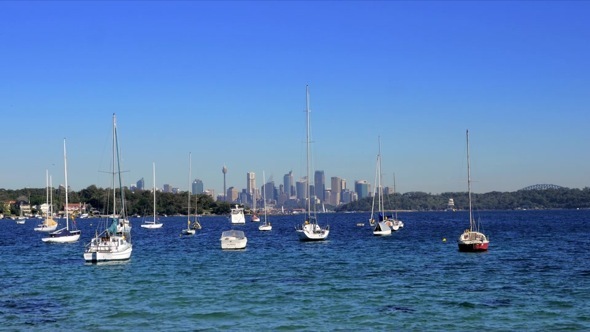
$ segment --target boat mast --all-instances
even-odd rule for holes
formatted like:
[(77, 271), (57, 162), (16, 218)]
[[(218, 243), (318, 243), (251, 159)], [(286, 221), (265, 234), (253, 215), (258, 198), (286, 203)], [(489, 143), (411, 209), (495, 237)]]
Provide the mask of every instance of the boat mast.
[(383, 213), (383, 217), (385, 220), (385, 214), (383, 200), (383, 191), (381, 181), (382, 177), (381, 168), (382, 170), (381, 157), (381, 147), (380, 136), (378, 136), (379, 149), (378, 156), (378, 196), (379, 194), (378, 201), (379, 209), (380, 213)]
[(113, 198), (113, 217), (114, 219), (117, 213), (116, 210), (116, 196), (115, 179), (116, 159), (115, 161), (116, 155), (115, 156), (116, 146), (116, 120), (115, 113), (113, 113), (113, 120), (112, 145), (113, 143), (112, 150), (113, 154), (112, 161), (112, 176)]
[(46, 199), (47, 211), (47, 215), (44, 217), (48, 218), (50, 209), (49, 206), (49, 176), (47, 168), (46, 170)]
[(470, 131), (466, 130), (467, 153), (467, 160), (468, 192), (469, 211), (470, 231), (474, 231), (474, 224), (472, 210), (472, 202), (471, 183), (470, 166), (469, 145), (469, 132)]
[(263, 198), (264, 218), (264, 224), (267, 225), (268, 225), (267, 219), (266, 202), (266, 195), (265, 191), (266, 183), (265, 173), (263, 170)]
[(52, 176), (49, 176), (50, 195), (50, 201), (49, 212), (51, 217), (53, 217), (53, 203), (52, 198), (53, 194), (52, 181)]
[(192, 164), (192, 157), (190, 151), (189, 154), (189, 177), (188, 181), (189, 185), (188, 192), (188, 206), (187, 219), (189, 226), (190, 224), (190, 210), (191, 192), (191, 180), (192, 174), (191, 176)]
[(308, 219), (309, 221), (311, 218), (311, 206), (310, 185), (310, 164), (309, 159), (310, 153), (309, 148), (310, 150), (310, 119), (309, 96), (309, 87), (310, 86), (306, 85), (306, 178), (307, 176), (306, 183), (307, 209)]
[(117, 169), (119, 184), (120, 193), (121, 201), (121, 214), (124, 219), (126, 215), (125, 206), (125, 198), (124, 193), (123, 186), (120, 163), (120, 153), (118, 143), (117, 129), (116, 127), (115, 114), (113, 114), (114, 120), (114, 129), (116, 145)]
[(69, 216), (68, 209), (69, 205), (68, 198), (68, 191), (67, 170), (67, 165), (66, 144), (66, 140), (64, 137), (64, 165), (65, 185), (65, 208), (66, 226), (66, 230), (69, 230)]
[(153, 217), (154, 225), (156, 222), (156, 188), (155, 169), (155, 162), (153, 162)]
[(393, 190), (394, 198), (393, 196), (394, 212), (394, 219), (397, 220), (397, 213), (396, 196), (396, 184), (395, 171), (393, 174)]

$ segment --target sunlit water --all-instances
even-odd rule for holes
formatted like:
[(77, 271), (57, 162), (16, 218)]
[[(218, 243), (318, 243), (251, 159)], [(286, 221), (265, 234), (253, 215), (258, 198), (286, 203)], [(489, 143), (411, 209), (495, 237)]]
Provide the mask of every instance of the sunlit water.
[[(140, 219), (132, 219), (134, 251), (130, 261), (113, 264), (86, 264), (83, 260), (83, 247), (94, 233), (98, 219), (78, 220), (83, 239), (75, 244), (48, 244), (41, 241), (42, 234), (32, 230), (39, 220), (28, 220), (24, 226), (0, 219), (0, 330), (296, 330), (319, 331), (346, 330), (590, 330), (590, 211), (513, 211), (507, 212), (480, 212), (479, 216), (492, 242), (487, 253), (458, 253), (456, 240), (468, 224), (466, 212), (410, 213), (401, 214), (405, 228), (386, 237), (374, 237), (367, 222), (368, 214), (324, 214), (319, 216), (320, 224), (330, 224), (331, 232), (328, 241), (313, 243), (300, 242), (293, 228), (304, 220), (302, 216), (269, 216), (274, 228), (271, 232), (258, 231), (259, 222), (234, 227), (245, 231), (248, 241), (247, 249), (242, 251), (221, 251), (219, 239), (222, 231), (233, 228), (226, 217), (206, 217), (201, 219), (203, 229), (194, 236), (185, 238), (178, 236), (186, 223), (186, 218), (163, 218), (163, 229), (142, 229)], [(357, 222), (366, 222), (365, 228), (356, 226)]]

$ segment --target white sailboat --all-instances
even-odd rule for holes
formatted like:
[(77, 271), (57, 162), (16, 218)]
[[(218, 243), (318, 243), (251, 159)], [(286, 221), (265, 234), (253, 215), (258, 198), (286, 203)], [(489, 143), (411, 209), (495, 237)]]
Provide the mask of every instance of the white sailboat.
[(53, 218), (52, 190), (50, 188), (52, 187), (51, 178), (48, 173), (48, 170), (46, 170), (46, 203), (48, 207), (47, 213), (43, 222), (42, 222), (34, 228), (34, 231), (47, 232), (54, 232), (57, 228), (58, 224)]
[(467, 168), (469, 210), (469, 229), (467, 229), (459, 236), (458, 243), (459, 251), (464, 252), (480, 252), (488, 250), (489, 242), (489, 238), (480, 231), (478, 222), (474, 220), (472, 209), (472, 201), (470, 168), (469, 147), (469, 133), (467, 129), (466, 133), (467, 149)]
[(200, 224), (195, 215), (195, 219), (194, 223), (191, 223), (191, 212), (190, 205), (192, 193), (191, 185), (192, 169), (192, 155), (193, 154), (189, 153), (189, 180), (188, 182), (189, 186), (188, 190), (187, 213), (187, 228), (181, 231), (181, 235), (194, 235), (196, 232), (196, 230), (201, 228)]
[[(396, 231), (404, 227), (404, 223), (399, 218), (398, 220), (397, 209), (395, 206), (395, 200), (394, 202), (394, 214), (392, 218), (391, 219), (391, 227), (393, 231)], [(393, 178), (394, 182), (393, 186), (394, 198), (395, 199), (396, 188), (395, 173)]]
[[(384, 210), (383, 194), (383, 190), (381, 182), (382, 175), (381, 172), (381, 150), (380, 137), (379, 139), (379, 152), (377, 156), (376, 169), (376, 182), (375, 191), (373, 197), (373, 201), (370, 221), (372, 225), (375, 224), (373, 231), (373, 235), (378, 236), (382, 236), (391, 235), (392, 229), (390, 226), (391, 221), (388, 220)], [(375, 222), (375, 201), (376, 197), (377, 199), (378, 220)]]
[(18, 217), (17, 216), (15, 221), (16, 223), (17, 224), (25, 224), (26, 220), (26, 218), (23, 214), (21, 209), (20, 214)]
[[(115, 114), (113, 114), (113, 163), (112, 167), (113, 199), (113, 215), (100, 223), (104, 230), (99, 234), (98, 232), (85, 247), (84, 258), (86, 262), (118, 261), (130, 259), (133, 247), (131, 241), (131, 228), (126, 216), (124, 193), (122, 185), (118, 142), (116, 120)], [(115, 175), (118, 175), (118, 182), (120, 191), (121, 209), (117, 211), (116, 201), (117, 201), (115, 185)]]
[(231, 209), (231, 223), (234, 224), (243, 224), (247, 223), (245, 221), (244, 208), (241, 208), (237, 205), (234, 206), (236, 207)]
[(66, 145), (66, 141), (64, 138), (64, 163), (65, 185), (65, 206), (64, 210), (66, 222), (66, 227), (56, 231), (49, 233), (49, 237), (43, 238), (42, 239), (43, 242), (57, 243), (65, 243), (74, 242), (78, 241), (81, 235), (81, 231), (76, 229), (75, 225), (75, 221), (72, 217), (72, 229), (70, 229), (69, 215), (68, 208), (69, 204), (68, 195), (69, 197), (68, 191), (67, 162)]
[(312, 211), (312, 207), (310, 193), (310, 125), (309, 91), (309, 87), (306, 86), (306, 158), (307, 162), (306, 169), (306, 192), (307, 212), (306, 219), (303, 224), (296, 228), (296, 231), (301, 241), (318, 241), (325, 240), (329, 234), (329, 226), (321, 227), (317, 222), (317, 217), (315, 205), (315, 200), (313, 206), (313, 214)]
[[(264, 211), (264, 223), (259, 226), (259, 230), (262, 231), (270, 231), (272, 230), (272, 226), (270, 222), (268, 222), (267, 217), (266, 200), (266, 196), (265, 191), (266, 185), (263, 185), (263, 193), (264, 201), (263, 205)], [(266, 184), (265, 174), (263, 170), (263, 182)]]
[(156, 193), (155, 172), (155, 163), (153, 163), (153, 220), (151, 221), (145, 221), (141, 226), (142, 228), (155, 229), (160, 228), (164, 225), (163, 224), (157, 220), (156, 207)]

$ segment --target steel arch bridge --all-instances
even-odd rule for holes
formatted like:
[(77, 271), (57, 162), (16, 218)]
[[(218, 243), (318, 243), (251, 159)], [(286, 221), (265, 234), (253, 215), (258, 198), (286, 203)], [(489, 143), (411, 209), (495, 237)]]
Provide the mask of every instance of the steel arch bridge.
[(552, 184), (536, 184), (520, 189), (523, 190), (537, 190), (556, 189), (560, 189), (564, 188), (564, 187)]

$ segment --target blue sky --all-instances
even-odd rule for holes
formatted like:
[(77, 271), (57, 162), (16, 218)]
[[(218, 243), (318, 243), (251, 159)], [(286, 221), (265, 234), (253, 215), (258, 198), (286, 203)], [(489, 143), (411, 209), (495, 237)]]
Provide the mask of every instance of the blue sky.
[(465, 130), (469, 128), (474, 192), (513, 191), (536, 183), (550, 183), (577, 189), (590, 186), (590, 19), (590, 2), (566, 1), (351, 2), (213, 2), (190, 1), (4, 2), (0, 3), (0, 112), (2, 120), (3, 156), (0, 162), (0, 188), (44, 187), (47, 168), (57, 183), (63, 183), (62, 143), (65, 136), (68, 147), (68, 182), (75, 191), (91, 186), (109, 187), (110, 151), (112, 113), (117, 114), (126, 184), (130, 185), (143, 176), (150, 187), (152, 162), (156, 163), (157, 186), (167, 183), (184, 190), (188, 187), (188, 154), (192, 151), (193, 177), (202, 179), (205, 187), (220, 193), (223, 187), (222, 165), (228, 166), (227, 185), (245, 188), (247, 171), (255, 171), (259, 187), (263, 171), (278, 184), (290, 169), (297, 179), (305, 175), (305, 86), (310, 85), (312, 114), (313, 168), (324, 170), (327, 178), (338, 176), (347, 179), (349, 189), (360, 178), (373, 183), (379, 134), (382, 144), (384, 184), (392, 185), (395, 172), (398, 192), (421, 191), (435, 193), (466, 190)]

